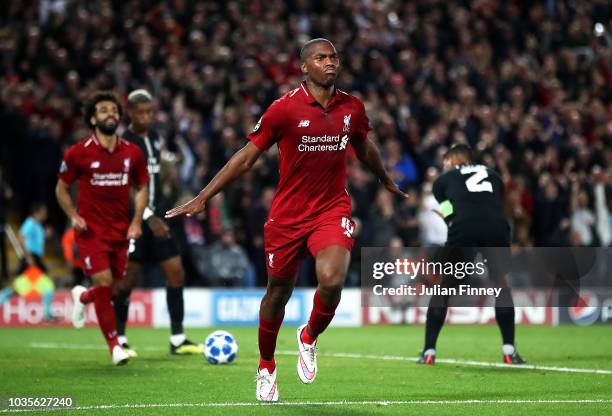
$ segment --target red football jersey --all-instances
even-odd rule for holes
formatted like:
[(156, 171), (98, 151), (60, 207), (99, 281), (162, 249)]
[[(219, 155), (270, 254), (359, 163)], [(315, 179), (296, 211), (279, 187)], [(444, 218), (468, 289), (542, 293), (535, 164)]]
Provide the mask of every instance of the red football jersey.
[(100, 144), (96, 137), (93, 133), (91, 136), (70, 147), (66, 152), (58, 175), (60, 179), (68, 184), (79, 181), (79, 190), (77, 198), (77, 213), (87, 221), (88, 230), (79, 238), (101, 238), (105, 240), (125, 240), (130, 220), (128, 212), (129, 205), (130, 187), (134, 184), (146, 184), (148, 180), (148, 173), (144, 156), (139, 147), (119, 137), (115, 147), (111, 153)]
[(271, 104), (248, 137), (259, 149), (266, 150), (277, 142), (279, 154), (280, 179), (268, 218), (278, 224), (291, 225), (303, 224), (317, 219), (323, 214), (332, 210), (345, 212), (350, 216), (351, 208), (349, 195), (345, 188), (346, 180), (346, 159), (349, 144), (355, 141), (363, 142), (367, 137), (367, 133), (371, 128), (362, 102), (357, 98), (337, 88), (328, 106), (325, 110), (314, 98), (308, 90), (305, 81), (299, 86)]

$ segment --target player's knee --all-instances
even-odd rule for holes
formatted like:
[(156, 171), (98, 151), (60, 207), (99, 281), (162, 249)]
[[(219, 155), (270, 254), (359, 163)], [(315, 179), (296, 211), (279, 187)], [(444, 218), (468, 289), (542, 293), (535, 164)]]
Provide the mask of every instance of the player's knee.
[(181, 262), (180, 257), (175, 257), (170, 259), (163, 262), (162, 266), (166, 278), (167, 286), (173, 288), (179, 288), (184, 286), (184, 273)]
[(337, 293), (341, 291), (344, 285), (345, 278), (345, 274), (341, 272), (341, 271), (331, 267), (327, 268), (324, 267), (319, 270), (317, 275), (320, 290), (331, 293)]
[(278, 287), (277, 289), (270, 292), (270, 296), (273, 302), (275, 303), (282, 304), (282, 305), (286, 304), (289, 299), (291, 295), (291, 291), (285, 290), (287, 289), (278, 290)]
[(184, 286), (184, 274), (182, 270), (183, 269), (177, 268), (179, 269), (173, 270), (166, 276), (167, 282), (167, 286), (173, 288), (180, 288)]
[(274, 286), (267, 288), (266, 297), (267, 300), (273, 308), (277, 309), (285, 306), (288, 301), (290, 297), (292, 292), (291, 288), (284, 286)]

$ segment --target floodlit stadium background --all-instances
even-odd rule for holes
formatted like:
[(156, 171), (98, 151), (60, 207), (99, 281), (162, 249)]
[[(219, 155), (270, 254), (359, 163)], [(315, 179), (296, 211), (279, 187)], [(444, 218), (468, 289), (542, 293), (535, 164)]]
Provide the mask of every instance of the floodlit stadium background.
[[(480, 151), (484, 162), (501, 173), (508, 189), (507, 214), (513, 226), (513, 243), (519, 246), (610, 246), (612, 231), (612, 51), (612, 9), (606, 0), (521, 2), (493, 1), (255, 1), (251, 2), (127, 1), (10, 1), (0, 11), (0, 110), (2, 182), (0, 216), (15, 232), (35, 202), (44, 202), (50, 211), (45, 261), (58, 288), (72, 285), (71, 271), (62, 255), (61, 238), (67, 222), (52, 193), (63, 150), (89, 133), (80, 118), (80, 105), (95, 89), (114, 89), (123, 99), (134, 88), (147, 88), (157, 99), (156, 127), (168, 143), (163, 178), (164, 206), (169, 208), (197, 193), (238, 148), (270, 102), (300, 82), (298, 49), (305, 40), (321, 36), (331, 39), (339, 50), (344, 68), (337, 85), (363, 99), (374, 129), (370, 136), (380, 146), (388, 171), (413, 197), (402, 202), (393, 199), (353, 158), (348, 162), (349, 184), (358, 232), (347, 287), (359, 286), (359, 247), (442, 244), (446, 237), (445, 225), (431, 210), (435, 205), (430, 186), (441, 168), (441, 156), (452, 143), (467, 142)], [(206, 217), (172, 221), (172, 228), (181, 241), (188, 285), (193, 288), (227, 286), (257, 288), (265, 285), (262, 229), (277, 178), (276, 149), (269, 151), (251, 171), (208, 204)], [(260, 289), (249, 292), (187, 291), (187, 325), (255, 323)], [(136, 325), (165, 325), (163, 289), (136, 294), (131, 318)], [(31, 325), (43, 322), (35, 301), (14, 298), (1, 315), (3, 324)], [(356, 307), (348, 307), (345, 318), (353, 325), (375, 321), (419, 321), (417, 310), (408, 319), (382, 315), (373, 318)], [(297, 323), (310, 308), (310, 289), (304, 289), (290, 303)], [(146, 267), (141, 287), (163, 287), (163, 278), (156, 266)], [(311, 288), (315, 284), (312, 263), (307, 260), (300, 274), (300, 287)], [(8, 266), (3, 277), (13, 276), (19, 260), (5, 237)], [(71, 307), (60, 290), (53, 301), (60, 316)], [(553, 323), (559, 319), (557, 312), (548, 311), (534, 321)], [(586, 313), (594, 321), (604, 320), (599, 311)], [(222, 267), (230, 262), (236, 265), (232, 270)], [(475, 315), (469, 322), (487, 320)], [(359, 296), (355, 289), (344, 297)]]

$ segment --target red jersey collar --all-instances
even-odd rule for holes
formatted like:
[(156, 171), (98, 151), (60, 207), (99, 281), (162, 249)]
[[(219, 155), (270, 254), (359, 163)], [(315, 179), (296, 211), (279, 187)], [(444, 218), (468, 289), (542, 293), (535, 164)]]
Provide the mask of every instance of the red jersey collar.
[[(305, 80), (301, 82), (300, 88), (301, 92), (307, 103), (311, 105), (315, 104), (320, 105), (309, 91)], [(332, 106), (336, 101), (340, 100), (343, 94), (341, 94), (337, 87), (334, 87), (334, 92), (332, 96), (328, 105), (328, 108)]]
[(117, 135), (117, 141), (115, 146), (112, 152), (102, 146), (100, 142), (97, 137), (95, 132), (94, 131), (88, 140), (89, 141), (90, 140), (96, 145), (109, 152), (110, 153), (112, 153), (122, 147), (127, 143), (121, 136)]

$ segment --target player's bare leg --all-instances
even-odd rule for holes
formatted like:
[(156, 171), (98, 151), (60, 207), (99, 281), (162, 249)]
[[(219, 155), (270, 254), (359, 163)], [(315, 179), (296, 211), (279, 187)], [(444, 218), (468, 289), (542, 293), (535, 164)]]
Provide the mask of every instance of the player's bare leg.
[(110, 269), (107, 269), (90, 276), (95, 287), (85, 290), (76, 290), (80, 287), (75, 287), (73, 290), (74, 307), (77, 308), (77, 312), (83, 311), (84, 316), (85, 304), (93, 302), (101, 331), (106, 340), (115, 365), (121, 365), (127, 363), (129, 357), (125, 351), (121, 348), (118, 342), (114, 309), (112, 303), (112, 292), (113, 278)]
[(317, 373), (316, 344), (317, 337), (328, 327), (332, 320), (341, 297), (341, 293), (345, 282), (350, 260), (350, 252), (344, 247), (337, 245), (333, 245), (320, 250), (316, 255), (315, 264), (318, 285), (314, 295), (313, 308), (308, 323), (299, 327), (296, 334), (299, 352), (297, 366), (298, 376), (303, 383), (308, 384), (314, 381)]
[(125, 277), (116, 283), (116, 291), (114, 301), (114, 308), (116, 317), (118, 338), (119, 343), (126, 353), (132, 358), (137, 357), (136, 351), (131, 348), (126, 337), (126, 326), (129, 315), (129, 307), (131, 291), (135, 287), (140, 270), (140, 263), (133, 261), (129, 261)]
[(257, 385), (256, 390), (257, 400), (262, 401), (277, 401), (279, 396), (276, 381), (276, 367), (274, 359), (274, 354), (278, 333), (284, 317), (285, 307), (292, 293), (297, 280), (297, 275), (285, 278), (279, 278), (269, 275), (266, 292), (262, 299), (260, 309), (260, 317), (258, 339), (260, 354), (260, 362), (257, 373)]
[(171, 325), (170, 348), (170, 354), (177, 355), (203, 354), (203, 345), (195, 343), (186, 338), (183, 330), (184, 308), (183, 290), (184, 284), (184, 271), (180, 256), (174, 256), (161, 262), (160, 265), (166, 278), (166, 295), (167, 307), (169, 312)]

